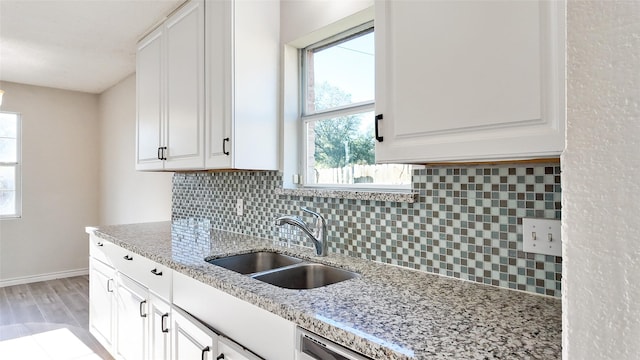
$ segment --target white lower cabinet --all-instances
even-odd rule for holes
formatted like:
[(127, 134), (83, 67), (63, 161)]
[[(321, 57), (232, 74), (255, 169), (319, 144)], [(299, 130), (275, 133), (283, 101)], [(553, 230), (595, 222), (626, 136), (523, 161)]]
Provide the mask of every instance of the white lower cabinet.
[(121, 359), (131, 360), (146, 359), (146, 353), (148, 334), (148, 290), (140, 284), (124, 275), (119, 274), (116, 290), (117, 305), (116, 314), (117, 319), (116, 324), (116, 349), (117, 357)]
[(191, 359), (232, 360), (263, 360), (263, 359), (231, 340), (220, 335), (184, 311), (174, 306), (172, 317), (172, 360)]
[(183, 359), (216, 359), (217, 355), (217, 347), (218, 335), (214, 332), (184, 312), (175, 308), (173, 309), (172, 332), (172, 359), (176, 360)]
[[(253, 354), (268, 360), (294, 360), (295, 354), (295, 338), (296, 324), (256, 306), (178, 272), (173, 272), (173, 304), (179, 307), (225, 336), (242, 345), (236, 348), (236, 353), (244, 355), (233, 354), (220, 359), (254, 359)], [(229, 345), (224, 339), (222, 343)], [(243, 348), (248, 350), (238, 351)]]
[(233, 360), (260, 360), (262, 359), (229, 339), (220, 336), (218, 340), (218, 344), (217, 355), (216, 359)]
[(166, 300), (150, 291), (148, 287), (118, 272), (115, 290), (115, 326), (114, 330), (115, 340), (113, 348), (118, 359), (135, 360), (141, 359), (158, 360), (171, 360), (171, 319), (172, 313), (171, 304)]
[(90, 302), (89, 306), (90, 324), (90, 333), (107, 349), (111, 349), (114, 343), (115, 305), (115, 277), (116, 273), (115, 269), (97, 260), (90, 258), (90, 275), (89, 290)]
[(171, 304), (150, 292), (149, 301), (150, 299), (149, 308), (149, 359), (158, 360), (166, 360), (171, 359), (171, 343), (172, 315)]
[(91, 234), (91, 243), (96, 245), (90, 248), (90, 332), (116, 359), (127, 360), (171, 360), (171, 338), (170, 334), (171, 312), (171, 270), (152, 261), (106, 241), (99, 240), (95, 235)]
[(294, 344), (295, 324), (269, 312), (158, 264), (151, 260), (91, 235), (90, 260), (90, 332), (117, 360), (259, 360), (263, 359), (294, 360)]

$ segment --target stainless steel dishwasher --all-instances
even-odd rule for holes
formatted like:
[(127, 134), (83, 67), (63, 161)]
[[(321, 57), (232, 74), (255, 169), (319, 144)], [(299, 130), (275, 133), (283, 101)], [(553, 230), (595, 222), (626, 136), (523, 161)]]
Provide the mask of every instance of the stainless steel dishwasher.
[(370, 360), (372, 359), (359, 354), (312, 333), (300, 328), (297, 328), (296, 360)]

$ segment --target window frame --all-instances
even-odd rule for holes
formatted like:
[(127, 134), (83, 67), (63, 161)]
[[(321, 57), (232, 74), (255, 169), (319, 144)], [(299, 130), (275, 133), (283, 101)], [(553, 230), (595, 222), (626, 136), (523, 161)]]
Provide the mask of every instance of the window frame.
[[(309, 123), (322, 120), (368, 112), (375, 113), (375, 99), (363, 101), (318, 111), (309, 111), (308, 95), (308, 72), (307, 55), (308, 51), (321, 50), (370, 33), (375, 33), (374, 21), (371, 20), (304, 47), (298, 49), (299, 82), (298, 86), (299, 102), (300, 149), (302, 156), (298, 173), (301, 181), (297, 184), (298, 188), (305, 189), (315, 189), (345, 191), (379, 191), (395, 193), (404, 193), (411, 192), (412, 188), (411, 181), (404, 185), (390, 185), (370, 183), (346, 184), (317, 184), (308, 180), (308, 153), (309, 137), (306, 130)], [(412, 166), (408, 165), (408, 172), (412, 173)]]
[(369, 108), (374, 112), (375, 102), (375, 94), (374, 99), (333, 108), (328, 110), (308, 112), (308, 105), (307, 101), (308, 97), (308, 88), (307, 84), (308, 78), (308, 67), (306, 59), (306, 52), (311, 51), (320, 50), (328, 48), (375, 31), (374, 22), (370, 21), (334, 35), (330, 37), (300, 49), (300, 89), (301, 120), (310, 119), (327, 118), (342, 115), (349, 115), (354, 113), (348, 111), (353, 108), (358, 107)]
[(12, 214), (0, 214), (0, 220), (17, 219), (22, 217), (22, 117), (20, 113), (8, 111), (0, 111), (0, 113), (7, 114), (13, 114), (16, 118), (16, 162), (0, 162), (0, 166), (13, 166), (15, 171), (15, 212)]

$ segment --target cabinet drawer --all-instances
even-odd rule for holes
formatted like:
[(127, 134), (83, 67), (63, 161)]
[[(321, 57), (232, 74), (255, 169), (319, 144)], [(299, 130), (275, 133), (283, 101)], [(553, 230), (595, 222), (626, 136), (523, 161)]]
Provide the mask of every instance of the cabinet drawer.
[(256, 306), (176, 271), (173, 275), (173, 303), (214, 329), (237, 342), (259, 356), (267, 359), (294, 360), (295, 336), (296, 327), (294, 323)]
[(172, 270), (149, 259), (117, 246), (113, 254), (114, 267), (120, 272), (137, 281), (147, 287), (153, 292), (165, 299), (170, 300)]
[(149, 289), (160, 297), (168, 301), (172, 300), (171, 296), (172, 278), (172, 270), (155, 262), (145, 258), (140, 258), (146, 261), (143, 273), (140, 279)]
[(117, 247), (112, 243), (108, 241), (104, 240), (93, 234), (91, 234), (90, 237), (90, 246), (89, 244), (90, 257), (112, 267), (116, 267), (113, 262), (114, 252)]
[(100, 261), (107, 264), (107, 257), (105, 243), (108, 243), (103, 240), (92, 234), (90, 236), (90, 242), (89, 249), (91, 257)]

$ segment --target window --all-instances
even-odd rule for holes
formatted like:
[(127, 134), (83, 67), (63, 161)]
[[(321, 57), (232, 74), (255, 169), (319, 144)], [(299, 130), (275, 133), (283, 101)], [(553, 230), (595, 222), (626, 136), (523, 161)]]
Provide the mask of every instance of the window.
[(0, 112), (0, 218), (10, 218), (19, 217), (21, 212), (20, 175), (20, 115), (15, 113)]
[(355, 28), (302, 49), (301, 54), (302, 74), (301, 78), (302, 110), (302, 119), (304, 126), (304, 184), (308, 186), (409, 188), (411, 179), (411, 170), (409, 165), (386, 164), (375, 165), (374, 113), (375, 101), (375, 69), (374, 30), (372, 22)]

